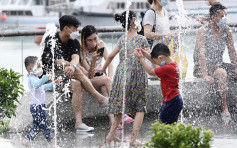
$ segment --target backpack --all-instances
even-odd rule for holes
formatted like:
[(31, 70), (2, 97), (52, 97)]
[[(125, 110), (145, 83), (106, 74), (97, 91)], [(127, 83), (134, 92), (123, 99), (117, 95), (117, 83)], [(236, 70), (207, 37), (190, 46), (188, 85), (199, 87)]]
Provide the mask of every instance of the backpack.
[[(145, 14), (148, 10), (147, 9), (144, 14), (144, 12), (142, 12), (140, 13), (142, 20), (140, 23), (141, 25), (141, 31), (137, 33), (144, 36), (144, 30), (143, 21)], [(155, 32), (156, 24), (156, 15), (155, 10), (151, 8), (152, 9), (148, 9), (151, 10), (155, 13), (155, 22), (152, 28), (152, 32)], [(150, 48), (152, 48), (153, 43), (153, 39), (146, 38), (148, 42)]]

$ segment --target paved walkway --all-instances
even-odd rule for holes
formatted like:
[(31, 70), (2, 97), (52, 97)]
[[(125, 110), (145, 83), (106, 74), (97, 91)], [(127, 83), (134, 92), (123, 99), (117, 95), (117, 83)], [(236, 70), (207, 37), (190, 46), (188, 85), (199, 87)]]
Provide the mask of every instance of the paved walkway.
[[(104, 144), (105, 138), (109, 130), (108, 117), (101, 117), (99, 118), (95, 118), (85, 119), (84, 122), (89, 125), (94, 126), (95, 130), (94, 132), (86, 133), (77, 133), (71, 128), (67, 129), (63, 129), (59, 132), (57, 137), (58, 143), (62, 148), (89, 148), (98, 147), (102, 148), (109, 147), (118, 147), (122, 145), (118, 144), (116, 146), (113, 142), (110, 146)], [(212, 144), (213, 148), (237, 148), (237, 134), (236, 136), (237, 130), (237, 124), (232, 120), (230, 121), (228, 126), (225, 129), (223, 125), (224, 124), (220, 117), (217, 115), (213, 116), (203, 117), (197, 117), (187, 118), (182, 121), (185, 123), (190, 123), (196, 126), (202, 126), (204, 130), (208, 129), (212, 129), (214, 133), (214, 140)], [(21, 139), (22, 141), (24, 133), (8, 133), (4, 138), (0, 136), (0, 148), (25, 148), (21, 144)], [(138, 139), (143, 142), (151, 140), (150, 139), (151, 134), (150, 125), (156, 121), (158, 114), (152, 113), (154, 114), (146, 114), (142, 127), (139, 133)], [(39, 134), (35, 141), (33, 142), (32, 147), (35, 148), (44, 148), (48, 147), (48, 145), (42, 134)], [(124, 135), (125, 142), (123, 146), (124, 148), (129, 147), (128, 144), (131, 134), (132, 124), (128, 124), (125, 128)], [(117, 131), (118, 136), (121, 136), (121, 131)]]

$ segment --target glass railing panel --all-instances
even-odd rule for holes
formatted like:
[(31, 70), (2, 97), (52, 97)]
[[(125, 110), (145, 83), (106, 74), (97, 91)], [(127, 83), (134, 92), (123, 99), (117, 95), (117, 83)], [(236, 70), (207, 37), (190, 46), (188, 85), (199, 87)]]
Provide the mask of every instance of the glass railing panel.
[[(27, 80), (27, 72), (25, 69), (24, 63), (24, 59), (28, 56), (36, 56), (40, 57), (42, 52), (42, 50), (38, 43), (34, 43), (38, 36), (20, 36), (16, 37), (1, 37), (0, 40), (0, 67), (4, 67), (8, 69), (12, 68), (13, 70), (23, 74), (24, 76), (22, 79), (25, 85), (25, 80)], [(183, 46), (188, 62), (188, 69), (186, 78), (194, 78), (193, 75), (193, 54), (196, 42), (196, 29), (193, 29), (189, 30), (183, 31), (185, 32), (181, 34), (181, 42)], [(98, 33), (99, 39), (100, 39), (105, 42), (106, 45), (109, 53), (111, 53), (117, 44), (118, 40), (124, 33), (125, 32), (110, 32), (106, 33)], [(237, 29), (233, 27), (232, 29), (233, 39), (235, 47), (236, 50), (237, 48)], [(224, 62), (230, 62), (228, 53), (228, 49), (226, 47), (226, 49), (223, 56)], [(119, 62), (119, 56), (117, 55), (113, 61), (114, 67), (115, 70)]]
[[(113, 51), (117, 44), (118, 40), (124, 33), (122, 32), (111, 32), (109, 33), (98, 33), (99, 37), (99, 39), (103, 41), (103, 43), (104, 41), (106, 45), (109, 53), (111, 53)], [(112, 62), (114, 66), (114, 72), (116, 68), (119, 63), (119, 54), (117, 54)], [(105, 62), (103, 59), (103, 63)]]
[(22, 73), (23, 73), (22, 67), (23, 63), (23, 59), (22, 55), (23, 51), (22, 42), (23, 42), (22, 37), (18, 37), (20, 36), (16, 37), (1, 37), (0, 40), (0, 68), (12, 69), (17, 72)]

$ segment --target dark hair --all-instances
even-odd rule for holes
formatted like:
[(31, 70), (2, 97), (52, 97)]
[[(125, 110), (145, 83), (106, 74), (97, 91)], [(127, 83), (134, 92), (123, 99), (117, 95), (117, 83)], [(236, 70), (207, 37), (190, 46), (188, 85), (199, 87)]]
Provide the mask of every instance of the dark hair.
[(24, 61), (25, 67), (26, 69), (28, 66), (32, 66), (33, 67), (38, 59), (38, 57), (34, 56), (29, 56), (27, 57), (26, 57)]
[(215, 4), (209, 9), (210, 17), (214, 15), (215, 16), (217, 16), (219, 12), (219, 10), (221, 10), (228, 9), (226, 7), (221, 4), (217, 3), (218, 4)]
[[(116, 13), (114, 18), (116, 19), (114, 20), (118, 22), (119, 20), (122, 25), (124, 29), (126, 26), (126, 11), (124, 11), (121, 15), (117, 14)], [(129, 30), (131, 26), (131, 24), (133, 17), (137, 17), (136, 13), (132, 11), (129, 11), (128, 20), (128, 28), (127, 29)]]
[(59, 20), (60, 28), (61, 32), (64, 28), (66, 26), (70, 27), (71, 26), (78, 27), (82, 24), (81, 23), (75, 16), (69, 15), (66, 15), (62, 16)]
[(158, 58), (158, 56), (162, 55), (166, 56), (170, 56), (171, 55), (170, 52), (169, 48), (164, 44), (160, 43), (158, 43), (158, 44), (154, 46), (151, 53), (150, 52), (152, 60), (154, 58)]
[(147, 0), (147, 2), (151, 5), (154, 3), (152, 2), (156, 3), (156, 0)]
[[(86, 40), (87, 38), (93, 34), (98, 34), (96, 28), (92, 25), (88, 25), (84, 27), (81, 32), (81, 54), (83, 57), (84, 59), (84, 55), (83, 52), (86, 47), (87, 47)], [(97, 51), (97, 47), (96, 45), (96, 49)]]

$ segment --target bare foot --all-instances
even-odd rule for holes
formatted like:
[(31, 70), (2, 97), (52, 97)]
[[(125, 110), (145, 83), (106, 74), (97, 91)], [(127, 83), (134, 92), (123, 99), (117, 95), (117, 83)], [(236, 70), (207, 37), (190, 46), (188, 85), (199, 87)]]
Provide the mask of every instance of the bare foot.
[(130, 146), (144, 146), (144, 143), (141, 142), (136, 140), (135, 142), (130, 142)]
[(109, 133), (107, 137), (106, 138), (106, 142), (107, 140), (110, 144), (112, 142), (110, 141), (121, 142), (121, 141), (118, 137), (114, 136), (111, 136)]
[(23, 145), (27, 147), (30, 147), (30, 141), (26, 139), (25, 138), (22, 142), (22, 146)]
[(55, 143), (53, 141), (48, 143), (50, 144), (50, 148), (62, 148), (56, 144), (55, 146)]

